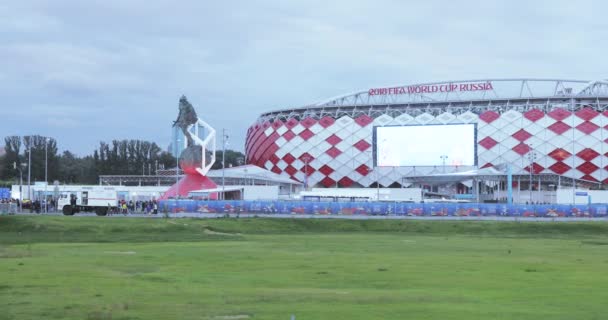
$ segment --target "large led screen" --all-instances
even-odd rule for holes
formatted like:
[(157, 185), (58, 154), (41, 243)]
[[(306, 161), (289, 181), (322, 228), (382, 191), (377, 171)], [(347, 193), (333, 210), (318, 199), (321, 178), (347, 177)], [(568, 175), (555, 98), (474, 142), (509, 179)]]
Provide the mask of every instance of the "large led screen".
[(375, 127), (375, 149), (377, 166), (431, 166), (444, 164), (453, 166), (460, 165), (475, 165), (475, 124), (470, 124), (456, 125), (422, 125)]

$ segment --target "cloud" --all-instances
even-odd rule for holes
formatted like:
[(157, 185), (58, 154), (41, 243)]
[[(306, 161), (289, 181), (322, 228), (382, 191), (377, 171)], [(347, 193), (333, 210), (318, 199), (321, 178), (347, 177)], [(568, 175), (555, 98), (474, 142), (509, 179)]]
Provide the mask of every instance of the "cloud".
[(0, 114), (15, 120), (0, 129), (0, 135), (18, 132), (29, 134), (33, 130), (56, 137), (63, 148), (82, 154), (91, 152), (99, 140), (137, 138), (153, 140), (163, 146), (169, 143), (171, 122), (176, 116), (179, 96), (186, 94), (202, 116), (217, 129), (226, 128), (231, 132), (232, 147), (242, 149), (247, 127), (263, 112), (280, 108), (302, 106), (345, 93), (386, 85), (457, 79), (495, 77), (553, 77), (594, 79), (607, 77), (599, 62), (603, 60), (608, 27), (603, 16), (608, 5), (595, 1), (506, 2), (446, 1), (407, 2), (397, 1), (233, 1), (227, 2), (191, 1), (121, 1), (31, 0), (0, 4), (0, 94), (3, 98)]

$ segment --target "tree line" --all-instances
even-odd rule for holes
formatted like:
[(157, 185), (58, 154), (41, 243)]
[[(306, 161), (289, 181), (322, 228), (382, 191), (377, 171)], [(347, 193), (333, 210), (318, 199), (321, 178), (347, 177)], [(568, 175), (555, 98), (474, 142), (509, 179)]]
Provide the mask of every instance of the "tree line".
[[(157, 169), (174, 168), (176, 164), (175, 157), (170, 153), (161, 149), (156, 143), (148, 141), (131, 139), (115, 140), (108, 143), (102, 141), (92, 154), (79, 156), (67, 150), (59, 153), (56, 139), (36, 135), (29, 136), (5, 136), (5, 153), (0, 159), (0, 180), (6, 183), (18, 183), (21, 169), (24, 183), (27, 183), (28, 160), (31, 156), (31, 181), (45, 181), (45, 159), (47, 160), (48, 176), (49, 183), (56, 181), (62, 184), (97, 184), (99, 175), (142, 175), (155, 174)], [(244, 164), (244, 155), (238, 151), (226, 150), (226, 167)], [(213, 167), (215, 169), (221, 168), (222, 151), (217, 151), (217, 160)]]

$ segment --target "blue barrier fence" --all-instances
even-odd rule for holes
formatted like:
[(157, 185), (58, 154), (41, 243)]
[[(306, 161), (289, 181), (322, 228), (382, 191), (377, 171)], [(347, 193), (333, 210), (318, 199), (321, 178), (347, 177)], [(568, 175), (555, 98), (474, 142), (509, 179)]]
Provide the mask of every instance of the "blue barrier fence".
[(179, 200), (166, 200), (159, 203), (159, 211), (172, 213), (183, 212), (214, 213), (259, 213), (270, 214), (274, 213), (287, 214), (299, 214), (348, 215), (387, 215), (410, 216), (500, 216), (523, 217), (607, 217), (608, 204), (574, 205), (531, 205), (515, 204), (511, 205), (503, 204), (453, 203), (410, 203), (388, 202), (320, 202), (298, 201), (217, 201)]
[(9, 188), (0, 188), (0, 199), (10, 199), (11, 197), (11, 192)]

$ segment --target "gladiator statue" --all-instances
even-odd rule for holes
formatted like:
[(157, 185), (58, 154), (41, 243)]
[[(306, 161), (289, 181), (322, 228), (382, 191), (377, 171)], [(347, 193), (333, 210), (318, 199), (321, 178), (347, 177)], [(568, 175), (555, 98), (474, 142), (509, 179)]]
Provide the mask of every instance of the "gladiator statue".
[(183, 133), (187, 140), (187, 147), (193, 146), (193, 141), (190, 132), (187, 130), (189, 126), (197, 123), (198, 119), (196, 112), (193, 107), (188, 101), (186, 97), (183, 94), (179, 101), (179, 113), (177, 119), (173, 123), (173, 127), (177, 127), (181, 129)]

